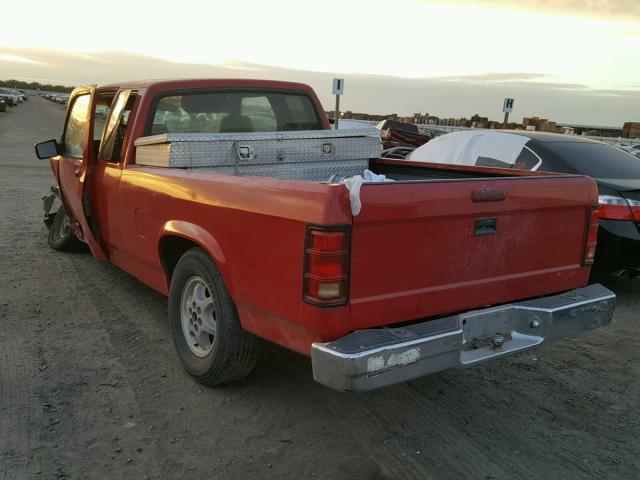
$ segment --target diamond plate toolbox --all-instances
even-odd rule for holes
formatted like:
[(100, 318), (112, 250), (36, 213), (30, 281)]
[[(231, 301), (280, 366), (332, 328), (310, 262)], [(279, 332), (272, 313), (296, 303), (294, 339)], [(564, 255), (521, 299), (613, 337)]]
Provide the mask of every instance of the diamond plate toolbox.
[(376, 130), (333, 130), (245, 133), (170, 133), (139, 138), (135, 141), (136, 151), (136, 164), (146, 166), (180, 168), (199, 168), (226, 173), (293, 179), (322, 181), (334, 174), (346, 176), (361, 174), (368, 166), (369, 159), (379, 157), (381, 150), (381, 140)]

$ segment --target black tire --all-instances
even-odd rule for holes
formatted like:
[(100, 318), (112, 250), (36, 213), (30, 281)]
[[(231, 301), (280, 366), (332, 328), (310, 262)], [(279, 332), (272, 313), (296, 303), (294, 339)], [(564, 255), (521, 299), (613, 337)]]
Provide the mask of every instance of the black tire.
[(87, 250), (86, 244), (77, 238), (73, 232), (68, 226), (69, 218), (63, 205), (61, 205), (58, 210), (49, 228), (48, 241), (49, 246), (55, 250), (71, 252), (79, 252)]
[[(172, 275), (169, 296), (169, 320), (176, 349), (187, 372), (199, 382), (209, 385), (218, 385), (242, 379), (249, 375), (256, 365), (258, 354), (258, 339), (242, 328), (235, 307), (217, 267), (204, 250), (196, 247), (187, 251), (180, 259)], [(210, 335), (204, 328), (200, 311), (187, 314), (186, 307), (191, 311), (191, 302), (183, 302), (183, 298), (196, 298), (188, 296), (194, 282), (205, 294), (205, 302), (212, 296), (215, 312), (215, 335)], [(192, 349), (201, 349), (198, 356)], [(185, 309), (185, 323), (183, 326), (183, 309)], [(200, 332), (196, 326), (196, 322), (200, 322)], [(190, 337), (185, 329), (194, 329), (189, 331)], [(203, 340), (200, 344), (197, 339)]]

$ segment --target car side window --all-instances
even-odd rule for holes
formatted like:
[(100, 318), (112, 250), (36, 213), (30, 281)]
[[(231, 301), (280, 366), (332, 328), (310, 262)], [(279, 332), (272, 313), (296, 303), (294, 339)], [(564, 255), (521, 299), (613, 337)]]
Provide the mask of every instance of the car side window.
[(83, 156), (86, 140), (88, 121), (87, 123), (90, 106), (90, 94), (83, 94), (75, 98), (69, 115), (65, 129), (63, 142), (65, 155), (79, 157)]
[(532, 170), (538, 166), (541, 162), (540, 158), (535, 155), (528, 147), (524, 147), (522, 151), (516, 160), (513, 168), (518, 169), (528, 170)]
[(116, 163), (120, 161), (122, 147), (127, 130), (130, 115), (137, 95), (129, 89), (118, 94), (112, 108), (108, 119), (100, 152), (100, 159), (107, 162)]
[(479, 156), (476, 161), (476, 166), (492, 167), (497, 168), (512, 168), (511, 164), (491, 157)]

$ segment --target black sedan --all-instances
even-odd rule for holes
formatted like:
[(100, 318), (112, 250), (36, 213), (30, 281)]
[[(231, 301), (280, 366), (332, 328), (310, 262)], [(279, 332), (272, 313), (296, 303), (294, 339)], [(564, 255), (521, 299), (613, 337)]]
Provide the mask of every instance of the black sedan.
[(617, 148), (578, 136), (525, 131), (501, 131), (467, 130), (443, 135), (416, 149), (407, 160), (534, 170), (587, 175), (593, 177), (598, 186), (600, 208), (599, 212), (600, 224), (595, 266), (602, 270), (615, 271), (625, 274), (640, 274), (640, 159)]

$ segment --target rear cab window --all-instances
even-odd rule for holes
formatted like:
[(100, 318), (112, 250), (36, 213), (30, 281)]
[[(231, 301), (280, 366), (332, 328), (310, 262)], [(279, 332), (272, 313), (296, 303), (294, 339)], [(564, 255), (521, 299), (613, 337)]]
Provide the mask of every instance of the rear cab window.
[(148, 128), (148, 134), (177, 133), (211, 133), (262, 132), (305, 130), (319, 130), (323, 128), (314, 104), (309, 97), (303, 94), (284, 92), (255, 92), (191, 91), (163, 95), (156, 101), (151, 124)]

